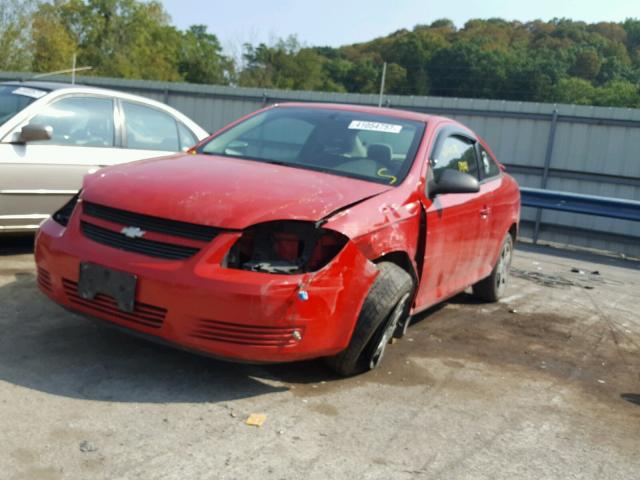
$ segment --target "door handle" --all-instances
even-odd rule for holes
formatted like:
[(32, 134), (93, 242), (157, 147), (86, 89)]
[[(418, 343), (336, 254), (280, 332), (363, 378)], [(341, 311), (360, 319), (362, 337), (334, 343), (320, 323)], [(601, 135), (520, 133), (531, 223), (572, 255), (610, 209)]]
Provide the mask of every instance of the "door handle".
[(480, 209), (480, 216), (484, 219), (486, 219), (489, 215), (491, 211), (491, 208), (486, 206)]

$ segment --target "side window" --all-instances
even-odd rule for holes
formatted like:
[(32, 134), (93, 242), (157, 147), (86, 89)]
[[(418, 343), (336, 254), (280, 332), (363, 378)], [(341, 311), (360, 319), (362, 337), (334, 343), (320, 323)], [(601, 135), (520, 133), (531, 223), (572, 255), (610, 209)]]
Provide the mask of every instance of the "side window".
[(163, 112), (153, 108), (134, 103), (123, 101), (122, 104), (125, 120), (126, 144), (127, 148), (152, 150), (171, 151), (176, 152), (180, 150), (180, 144), (178, 136), (178, 129), (175, 119), (171, 116)]
[(180, 145), (180, 151), (187, 151), (191, 147), (195, 145), (198, 141), (197, 137), (185, 126), (182, 123), (178, 122), (178, 129)]
[(500, 174), (500, 169), (495, 161), (487, 151), (479, 144), (480, 156), (480, 167), (482, 171), (482, 176), (484, 179), (494, 177)]
[(471, 175), (478, 178), (478, 168), (474, 144), (473, 142), (462, 137), (452, 136), (445, 139), (439, 152), (437, 158), (433, 159), (432, 167), (434, 172), (434, 176), (437, 181), (442, 171), (446, 169), (454, 169)]
[(36, 142), (32, 143), (47, 143), (52, 144), (97, 147), (114, 147), (114, 137), (113, 100), (108, 98), (83, 96), (62, 98), (45, 107), (43, 111), (32, 118), (29, 123), (53, 127), (53, 134), (50, 140)]

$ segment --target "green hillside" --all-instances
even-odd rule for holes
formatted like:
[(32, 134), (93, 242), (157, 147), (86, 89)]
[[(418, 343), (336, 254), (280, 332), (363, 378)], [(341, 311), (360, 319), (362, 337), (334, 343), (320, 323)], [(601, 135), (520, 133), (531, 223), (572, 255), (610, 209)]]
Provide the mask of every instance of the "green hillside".
[(383, 62), (387, 63), (386, 92), (392, 94), (446, 96), (640, 107), (640, 20), (629, 19), (622, 23), (601, 23), (589, 24), (563, 19), (522, 23), (497, 19), (471, 20), (460, 29), (446, 19), (404, 30), (363, 43), (339, 47), (303, 46), (293, 36), (273, 44), (243, 45), (241, 58), (235, 59), (225, 55), (215, 34), (198, 24), (182, 32), (172, 25), (160, 2), (131, 0), (25, 0), (0, 0), (0, 70), (46, 72), (70, 67), (73, 52), (77, 53), (78, 65), (90, 65), (95, 68), (88, 74), (118, 77), (289, 89), (373, 93), (378, 92)]

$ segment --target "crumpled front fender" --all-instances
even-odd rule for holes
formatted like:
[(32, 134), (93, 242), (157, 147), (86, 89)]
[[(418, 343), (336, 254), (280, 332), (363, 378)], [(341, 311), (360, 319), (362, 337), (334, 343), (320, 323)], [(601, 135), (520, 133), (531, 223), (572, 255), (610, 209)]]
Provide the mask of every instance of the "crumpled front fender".
[(375, 260), (387, 254), (394, 252), (405, 252), (416, 268), (415, 261), (419, 240), (423, 227), (421, 223), (421, 205), (418, 198), (402, 199), (401, 192), (388, 192), (338, 214), (327, 221), (325, 227), (338, 231), (351, 239), (368, 260)]
[(323, 328), (314, 328), (314, 340), (321, 344), (331, 345), (332, 353), (336, 353), (344, 349), (348, 344), (358, 319), (359, 314), (366, 297), (379, 272), (375, 264), (366, 258), (354, 242), (349, 240), (338, 256), (324, 268), (317, 272), (305, 274), (301, 280), (299, 290), (307, 293), (308, 300), (295, 302), (295, 307), (289, 313), (298, 319), (311, 318), (324, 322)]

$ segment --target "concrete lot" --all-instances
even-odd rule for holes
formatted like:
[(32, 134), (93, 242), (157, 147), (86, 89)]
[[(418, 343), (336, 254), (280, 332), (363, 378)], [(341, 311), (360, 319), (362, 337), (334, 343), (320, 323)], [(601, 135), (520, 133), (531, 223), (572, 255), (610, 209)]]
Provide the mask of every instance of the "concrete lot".
[[(416, 318), (407, 338), (391, 346), (382, 369), (352, 379), (337, 379), (319, 362), (274, 366), (253, 366), (229, 364), (150, 344), (67, 312), (45, 299), (36, 289), (30, 239), (0, 240), (0, 369), (0, 479), (270, 479), (427, 479), (640, 479), (640, 264), (632, 262), (523, 246), (517, 251), (511, 288), (504, 302), (493, 305), (478, 304), (467, 294)], [(251, 412), (268, 415), (263, 427), (249, 427), (243, 422)]]

